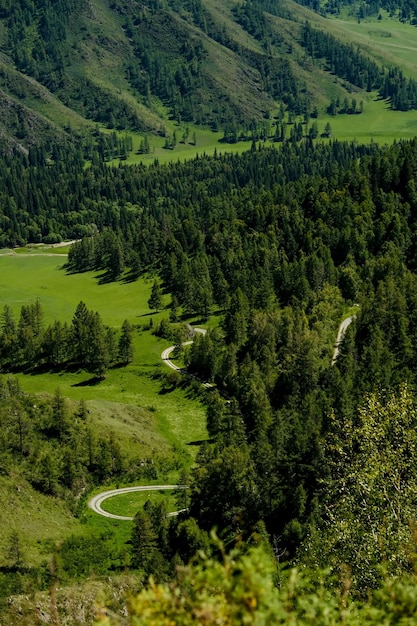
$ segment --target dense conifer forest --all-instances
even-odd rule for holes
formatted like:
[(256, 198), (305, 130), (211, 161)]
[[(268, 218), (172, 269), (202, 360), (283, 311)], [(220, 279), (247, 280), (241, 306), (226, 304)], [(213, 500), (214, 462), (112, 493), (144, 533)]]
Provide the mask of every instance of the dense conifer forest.
[[(387, 148), (332, 142), (325, 144), (285, 142), (280, 149), (257, 149), (238, 156), (206, 157), (167, 166), (110, 167), (103, 162), (97, 147), (86, 168), (81, 147), (61, 146), (2, 156), (2, 246), (41, 240), (80, 239), (70, 249), (65, 271), (104, 270), (105, 281), (132, 280), (149, 271), (158, 273), (164, 289), (173, 296), (168, 322), (154, 331), (174, 336), (179, 316), (206, 319), (216, 312), (222, 320), (216, 328), (196, 337), (186, 357), (189, 371), (214, 385), (205, 395), (209, 441), (202, 445), (190, 480), (189, 513), (169, 521), (159, 504), (137, 513), (132, 538), (131, 566), (164, 581), (172, 574), (172, 564), (188, 561), (198, 549), (208, 549), (210, 532), (213, 527), (228, 545), (253, 541), (254, 532), (268, 539), (276, 559), (316, 568), (330, 567), (342, 585), (345, 565), (349, 566), (351, 591), (359, 599), (380, 585), (384, 575), (400, 576), (413, 570), (411, 521), (416, 498), (415, 451), (416, 408), (414, 395), (416, 363), (416, 207), (417, 142), (399, 142)], [(2, 451), (6, 472), (8, 459), (21, 459), (36, 489), (62, 495), (78, 485), (123, 473), (124, 462), (114, 441), (98, 441), (94, 447), (109, 448), (109, 466), (97, 466), (80, 407), (74, 431), (58, 391), (50, 407), (35, 410), (10, 379), (2, 380)], [(81, 366), (100, 376), (111, 362), (129, 362), (131, 329), (127, 321), (119, 338), (104, 328), (98, 315), (79, 303), (70, 327), (57, 322), (45, 329), (39, 303), (23, 307), (16, 321), (6, 305), (1, 318), (1, 367), (4, 374), (19, 368)], [(331, 361), (338, 325), (349, 310), (354, 315), (336, 360)], [(150, 301), (151, 308), (160, 308), (159, 282), (155, 282)], [(47, 450), (54, 440), (60, 441), (59, 458)], [(40, 443), (33, 449), (35, 434)]]
[[(149, 284), (149, 315), (162, 313), (157, 324), (133, 324), (126, 319), (116, 331), (80, 299), (70, 322), (57, 319), (46, 323), (41, 300), (22, 305), (18, 314), (7, 302), (0, 311), (0, 480), (25, 481), (38, 495), (59, 503), (84, 524), (87, 498), (91, 490), (174, 475), (181, 488), (175, 495), (179, 515), (168, 516), (165, 502), (149, 500), (137, 513), (123, 542), (115, 531), (68, 536), (56, 545), (43, 546), (43, 563), (27, 564), (19, 533), (11, 533), (0, 575), (0, 601), (7, 600), (4, 624), (29, 623), (40, 592), (50, 593), (50, 621), (59, 624), (56, 602), (57, 586), (98, 579), (123, 590), (111, 593), (98, 623), (258, 624), (415, 623), (417, 471), (417, 139), (384, 146), (334, 140), (329, 122), (320, 138), (316, 120), (321, 113), (361, 120), (366, 97), (384, 100), (388, 114), (417, 108), (417, 80), (365, 49), (341, 39), (294, 4), (260, 0), (225, 3), (222, 10), (200, 0), (88, 1), (0, 0), (0, 81), (6, 113), (0, 131), (0, 249), (71, 241), (61, 278), (95, 271), (98, 284)], [(139, 331), (172, 341), (182, 364), (179, 371), (154, 372), (162, 395), (180, 387), (189, 399), (199, 398), (206, 415), (207, 439), (192, 442), (198, 449), (191, 471), (176, 447), (148, 455), (124, 451), (113, 431), (94, 431), (86, 404), (69, 402), (57, 384), (54, 395), (24, 393), (17, 377), (87, 372), (87, 384), (101, 386), (109, 371), (129, 369)], [(165, 122), (187, 137), (198, 128), (222, 133), (223, 145), (251, 138), (253, 147), (244, 153), (201, 154), (183, 162), (126, 165), (135, 132), (143, 133), (138, 153), (150, 155), (149, 133), (164, 137), (166, 150), (174, 149), (179, 137), (168, 133)], [(411, 25), (417, 20), (413, 2), (300, 2), (323, 15), (347, 14), (360, 20), (384, 11)], [(94, 623), (93, 599), (87, 616), (72, 623)], [(342, 320), (347, 324), (338, 350), (334, 346)], [(149, 421), (156, 424), (155, 407), (149, 406)], [(209, 329), (192, 335), (191, 324)], [(226, 89), (223, 78), (226, 74), (235, 82)], [(127, 614), (126, 595), (133, 597)]]

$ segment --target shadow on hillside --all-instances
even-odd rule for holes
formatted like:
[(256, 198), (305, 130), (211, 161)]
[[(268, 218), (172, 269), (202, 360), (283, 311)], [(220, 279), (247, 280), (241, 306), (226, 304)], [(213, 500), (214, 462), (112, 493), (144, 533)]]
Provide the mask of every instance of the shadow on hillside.
[(214, 443), (215, 441), (215, 439), (211, 438), (209, 439), (199, 440), (187, 442), (186, 445), (189, 446), (198, 446), (204, 443)]
[(91, 386), (95, 386), (99, 384), (104, 380), (104, 376), (94, 376), (86, 380), (76, 383), (73, 384), (72, 387), (80, 387)]

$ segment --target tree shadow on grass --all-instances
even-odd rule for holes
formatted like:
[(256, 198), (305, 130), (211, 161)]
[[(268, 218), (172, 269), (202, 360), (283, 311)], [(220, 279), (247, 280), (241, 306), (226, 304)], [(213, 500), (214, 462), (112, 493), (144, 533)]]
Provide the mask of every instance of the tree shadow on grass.
[(86, 380), (76, 383), (73, 384), (72, 387), (80, 387), (91, 386), (95, 386), (99, 384), (104, 380), (104, 376), (94, 376)]
[(207, 439), (191, 441), (190, 441), (185, 444), (188, 446), (198, 446), (204, 443), (214, 443), (215, 441), (215, 439), (213, 438), (209, 438)]

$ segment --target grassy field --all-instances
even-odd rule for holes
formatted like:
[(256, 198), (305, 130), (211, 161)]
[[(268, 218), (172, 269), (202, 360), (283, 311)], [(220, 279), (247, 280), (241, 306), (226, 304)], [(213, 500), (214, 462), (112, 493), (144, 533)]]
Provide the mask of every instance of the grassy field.
[[(356, 141), (360, 143), (369, 143), (390, 144), (397, 140), (414, 138), (417, 134), (417, 111), (394, 111), (390, 109), (388, 103), (378, 98), (376, 93), (367, 94), (363, 97), (353, 93), (351, 97), (356, 97), (358, 104), (362, 98), (364, 108), (363, 113), (356, 115), (343, 115), (330, 116), (325, 111), (320, 112), (317, 120), (318, 132), (322, 134), (328, 121), (332, 128), (331, 140)], [(149, 136), (151, 150), (149, 154), (136, 154), (143, 136), (132, 134), (133, 150), (124, 163), (129, 164), (141, 163), (146, 164), (152, 164), (157, 160), (161, 164), (192, 159), (197, 155), (230, 154), (239, 154), (250, 149), (253, 143), (249, 141), (241, 141), (235, 144), (226, 144), (219, 141), (223, 134), (200, 129), (196, 132), (199, 138), (196, 146), (189, 143), (179, 144), (172, 150), (163, 148), (164, 140), (159, 137)], [(261, 145), (279, 149), (280, 144), (265, 140)], [(287, 125), (287, 138), (290, 134), (290, 125)], [(320, 137), (317, 141), (327, 141)], [(112, 164), (116, 164), (120, 161), (116, 160)]]
[[(33, 302), (39, 298), (45, 313), (45, 319), (47, 323), (55, 319), (70, 322), (78, 303), (83, 300), (89, 309), (99, 311), (104, 323), (114, 327), (120, 327), (124, 320), (128, 319), (133, 323), (144, 323), (150, 313), (147, 303), (152, 285), (152, 279), (143, 279), (130, 283), (112, 283), (100, 285), (99, 280), (100, 273), (91, 273), (67, 275), (63, 268), (66, 258), (59, 254), (60, 247), (46, 253), (24, 250), (16, 252), (12, 255), (0, 254), (0, 307), (9, 304), (15, 312), (19, 312), (21, 305)], [(155, 321), (164, 314), (153, 315)]]
[(331, 139), (354, 141), (360, 143), (368, 143), (373, 142), (381, 144), (391, 144), (394, 140), (405, 139), (411, 139), (417, 135), (417, 111), (402, 112), (389, 110), (386, 102), (371, 97), (364, 102), (364, 113), (356, 115), (338, 115), (334, 116), (324, 115), (320, 116), (318, 123), (319, 133), (323, 132), (325, 124), (330, 122), (332, 130)]
[[(192, 397), (190, 391), (178, 388), (169, 393), (164, 393), (155, 375), (159, 371), (165, 371), (166, 365), (160, 360), (161, 353), (170, 343), (140, 328), (149, 324), (151, 318), (156, 325), (163, 317), (168, 317), (168, 312), (150, 313), (147, 303), (152, 285), (152, 279), (143, 279), (130, 283), (114, 283), (99, 285), (96, 273), (66, 275), (62, 267), (63, 261), (55, 256), (44, 256), (31, 254), (0, 255), (0, 310), (6, 303), (11, 306), (17, 316), (22, 305), (34, 302), (38, 297), (45, 314), (45, 322), (49, 323), (56, 319), (70, 322), (79, 301), (83, 300), (89, 309), (99, 312), (105, 324), (119, 329), (125, 318), (138, 328), (134, 336), (135, 357), (133, 363), (126, 367), (109, 370), (104, 380), (99, 385), (87, 385), (91, 375), (85, 372), (46, 373), (38, 375), (19, 375), (23, 389), (34, 394), (40, 391), (53, 394), (56, 388), (60, 387), (65, 396), (75, 401), (85, 399), (89, 404), (93, 414), (100, 415), (101, 424), (129, 433), (128, 438), (132, 437), (139, 420), (150, 437), (153, 433), (156, 447), (161, 444), (156, 436), (157, 432), (171, 445), (182, 445), (205, 437), (204, 410), (198, 399)], [(129, 407), (128, 414), (124, 411), (123, 406)], [(165, 305), (170, 300), (165, 295)], [(147, 446), (150, 440), (146, 437)]]
[(413, 25), (401, 22), (397, 19), (389, 16), (386, 11), (381, 11), (381, 21), (374, 17), (367, 18), (359, 22), (355, 19), (330, 19), (331, 27), (335, 35), (340, 34), (361, 45), (365, 51), (369, 51), (372, 55), (381, 60), (386, 64), (394, 64), (398, 66), (408, 75), (416, 78), (417, 29)]
[[(118, 283), (99, 285), (95, 273), (66, 275), (62, 268), (65, 257), (59, 258), (56, 252), (45, 251), (41, 254), (38, 248), (37, 252), (21, 251), (12, 255), (0, 253), (0, 311), (7, 302), (18, 316), (21, 305), (32, 303), (38, 297), (44, 311), (46, 324), (55, 319), (70, 322), (79, 301), (84, 300), (89, 308), (99, 312), (105, 324), (119, 328), (126, 317), (136, 327), (134, 338), (135, 356), (130, 366), (109, 370), (100, 384), (90, 384), (91, 375), (83, 371), (26, 375), (22, 373), (17, 375), (23, 390), (29, 393), (53, 394), (58, 386), (69, 403), (78, 403), (82, 398), (86, 401), (93, 427), (100, 433), (113, 431), (125, 454), (145, 457), (172, 458), (174, 448), (177, 459), (185, 466), (191, 466), (199, 446), (189, 444), (206, 438), (205, 409), (198, 395), (185, 385), (167, 392), (156, 375), (169, 369), (161, 360), (161, 353), (170, 343), (158, 338), (142, 326), (148, 326), (151, 316), (155, 324), (169, 313), (164, 311), (151, 315), (147, 304), (153, 279), (142, 279), (132, 283)], [(7, 488), (1, 489), (0, 500), (2, 507), (0, 522), (3, 528), (7, 527), (9, 518), (15, 521), (9, 525), (11, 530), (16, 527), (27, 545), (30, 554), (38, 554), (44, 539), (56, 539), (72, 532), (95, 532), (111, 528), (127, 538), (129, 530), (86, 509), (83, 526), (69, 515), (59, 503), (41, 496), (28, 486), (22, 487), (22, 498), (13, 491), (15, 488), (7, 478)], [(174, 483), (178, 480), (178, 472), (169, 471), (169, 464), (163, 478)], [(0, 541), (0, 552), (7, 537), (7, 532)], [(26, 500), (26, 505), (21, 504), (20, 499)], [(13, 498), (6, 496), (11, 490)], [(167, 305), (170, 297), (165, 296)], [(48, 518), (48, 523), (41, 521)]]
[(121, 494), (107, 499), (102, 503), (102, 509), (113, 514), (127, 516), (134, 516), (138, 510), (142, 508), (146, 503), (148, 501), (152, 500), (152, 502), (165, 502), (169, 512), (174, 511), (178, 509), (177, 500), (177, 494), (173, 491), (163, 490), (165, 491), (145, 492), (137, 492)]
[[(140, 163), (149, 164), (153, 164), (156, 158), (160, 164), (172, 162), (183, 161), (193, 159), (197, 156), (208, 155), (213, 155), (215, 151), (219, 154), (228, 153), (240, 153), (250, 149), (251, 145), (250, 141), (239, 142), (235, 144), (228, 144), (222, 143), (223, 133), (211, 131), (205, 128), (190, 126), (190, 135), (187, 141), (181, 142), (181, 137), (186, 127), (176, 125), (171, 122), (167, 122), (167, 131), (172, 137), (174, 130), (178, 136), (178, 144), (172, 149), (168, 149), (164, 147), (165, 139), (155, 135), (149, 135), (148, 139), (151, 151), (147, 154), (138, 154), (139, 147), (144, 137), (143, 135), (131, 133), (133, 150), (124, 163), (131, 164)], [(112, 163), (116, 165), (120, 162), (116, 158)], [(193, 142), (193, 135), (195, 131), (195, 135), (196, 143)], [(126, 135), (126, 133), (121, 133), (121, 135)]]

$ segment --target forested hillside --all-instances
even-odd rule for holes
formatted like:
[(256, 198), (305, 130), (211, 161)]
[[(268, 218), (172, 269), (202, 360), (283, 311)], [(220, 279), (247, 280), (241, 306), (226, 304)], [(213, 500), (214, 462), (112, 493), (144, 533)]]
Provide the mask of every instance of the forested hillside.
[[(412, 620), (415, 609), (415, 555), (417, 384), (417, 139), (384, 145), (337, 141), (328, 123), (321, 134), (316, 124), (321, 115), (359, 119), (370, 102), (384, 102), (385, 113), (411, 114), (417, 107), (417, 79), (379, 53), (353, 43), (323, 18), (299, 5), (274, 1), (80, 0), (0, 0), (0, 110), (4, 110), (0, 142), (0, 250), (15, 259), (18, 246), (72, 242), (59, 268), (62, 289), (88, 274), (97, 289), (127, 285), (144, 292), (145, 309), (127, 321), (119, 291), (111, 292), (118, 315), (113, 327), (80, 298), (69, 319), (45, 319), (43, 302), (53, 297), (44, 284), (35, 302), (5, 301), (0, 313), (0, 480), (7, 494), (24, 488), (34, 507), (40, 501), (67, 513), (68, 528), (38, 539), (36, 557), (27, 558), (18, 531), (1, 540), (0, 598), (8, 601), (0, 621), (14, 626), (39, 614), (39, 621), (59, 623), (74, 598), (64, 585), (110, 581), (120, 590), (99, 603), (111, 603), (102, 623), (150, 623), (164, 616), (180, 623), (273, 623), (326, 623), (327, 615), (342, 623)], [(156, 479), (175, 481), (177, 492), (171, 496), (180, 514), (169, 516), (166, 501), (149, 498), (122, 529), (108, 520), (89, 524), (87, 500), (91, 491)], [(253, 147), (245, 152), (202, 154), (183, 162), (127, 165), (136, 134), (142, 136), (139, 152), (150, 154), (149, 136), (158, 134), (168, 153), (203, 128), (228, 145), (250, 138)], [(114, 400), (108, 378), (118, 371), (121, 391), (109, 412), (120, 422), (120, 438), (83, 403), (65, 398), (59, 386), (95, 388), (89, 397)], [(178, 391), (182, 394), (177, 412), (190, 424), (204, 407), (207, 429), (186, 430), (166, 424)], [(385, 9), (403, 21), (415, 19), (412, 4), (361, 4), (363, 15)], [(78, 605), (76, 623), (93, 623), (91, 590)], [(170, 372), (159, 356), (172, 343), (179, 370)], [(346, 5), (312, 6), (319, 13), (348, 12)], [(143, 352), (141, 365), (131, 366), (139, 342)], [(347, 324), (337, 351), (334, 344), (343, 320)], [(21, 385), (30, 377), (35, 393), (25, 393)], [(136, 601), (119, 600), (142, 590)], [(142, 411), (145, 423), (128, 419)]]
[[(169, 521), (158, 504), (137, 514), (131, 541), (131, 566), (163, 580), (172, 575), (171, 564), (186, 561), (198, 550), (209, 547), (209, 533), (213, 526), (228, 543), (252, 541), (254, 531), (269, 539), (278, 559), (332, 570), (341, 583), (348, 565), (352, 592), (359, 597), (381, 584), (382, 568), (390, 576), (402, 575), (413, 568), (413, 519), (416, 493), (415, 456), (416, 407), (414, 398), (416, 351), (416, 197), (417, 142), (400, 142), (390, 147), (304, 141), (235, 156), (207, 157), (167, 166), (109, 168), (98, 157), (85, 169), (81, 151), (55, 146), (49, 156), (39, 151), (3, 157), (3, 246), (33, 237), (83, 237), (69, 249), (66, 272), (105, 271), (106, 280), (131, 280), (147, 271), (157, 272), (172, 301), (165, 320), (155, 331), (175, 338), (178, 321), (194, 316), (205, 321), (216, 311), (221, 323), (196, 339), (185, 357), (190, 373), (215, 385), (205, 392), (209, 441), (201, 446), (191, 480), (188, 514)], [(2, 313), (1, 365), (4, 372), (45, 365), (61, 368), (73, 363), (102, 375), (100, 350), (95, 348), (92, 362), (77, 341), (79, 325), (95, 341), (106, 336), (99, 319), (80, 303), (69, 329), (56, 324), (39, 333), (39, 304), (22, 309), (18, 327), (31, 340), (18, 344), (12, 339), (18, 328), (6, 307)], [(13, 454), (27, 456), (29, 430), (69, 445), (75, 434), (54, 408), (40, 424), (24, 411), (24, 399), (12, 400), (22, 408), (12, 420), (6, 410), (4, 426), (13, 432)], [(81, 440), (77, 444), (81, 454), (73, 480), (88, 480), (88, 472), (96, 472)], [(350, 313), (354, 316), (335, 362), (331, 360), (339, 322)], [(54, 489), (70, 488), (65, 459), (58, 462)], [(129, 360), (129, 351), (119, 339), (119, 359)], [(113, 454), (112, 472), (122, 472), (123, 463)], [(34, 486), (44, 490), (44, 482), (34, 477)]]
[(256, 128), (277, 127), (277, 138), (283, 120), (299, 115), (305, 121), (328, 109), (332, 99), (349, 102), (349, 107), (338, 106), (338, 112), (360, 114), (367, 96), (384, 98), (392, 110), (409, 110), (417, 107), (415, 76), (405, 75), (392, 59), (359, 47), (336, 32), (331, 22), (326, 23), (313, 13), (309, 15), (296, 4), (259, 0), (229, 1), (220, 5), (202, 0), (178, 3), (173, 0), (151, 0), (133, 2), (98, 0), (74, 0), (70, 2), (52, 2), (48, 0), (3, 0), (0, 4), (1, 47), (0, 72), (0, 106), (2, 113), (2, 136), (21, 148), (48, 143), (50, 136), (73, 136), (71, 131), (88, 135), (96, 125), (109, 129), (164, 136), (173, 142), (173, 123), (188, 137), (190, 125), (224, 132), (226, 141), (234, 141)]

